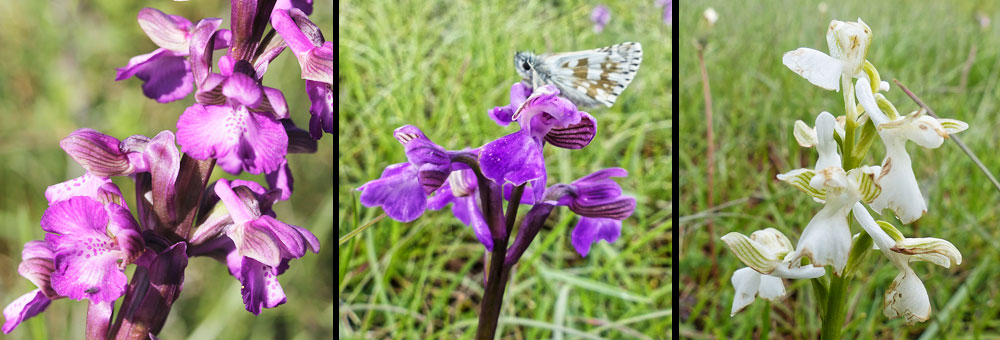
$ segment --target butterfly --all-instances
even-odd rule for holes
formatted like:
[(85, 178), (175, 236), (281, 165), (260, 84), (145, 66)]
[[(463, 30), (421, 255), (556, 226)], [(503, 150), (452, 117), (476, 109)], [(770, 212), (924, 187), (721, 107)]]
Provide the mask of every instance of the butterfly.
[(593, 107), (602, 104), (610, 108), (633, 79), (642, 60), (641, 44), (634, 42), (625, 42), (597, 49), (572, 52), (536, 55), (530, 52), (517, 52), (514, 57), (514, 63), (519, 75), (534, 88), (545, 85), (555, 85), (560, 91), (561, 95), (578, 106)]

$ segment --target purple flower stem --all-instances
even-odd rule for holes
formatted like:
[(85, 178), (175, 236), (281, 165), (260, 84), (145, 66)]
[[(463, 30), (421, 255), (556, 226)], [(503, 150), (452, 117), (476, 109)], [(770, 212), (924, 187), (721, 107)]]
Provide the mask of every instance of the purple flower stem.
[(479, 321), (476, 340), (493, 340), (495, 335), (502, 304), (504, 291), (512, 265), (505, 265), (506, 253), (510, 235), (517, 216), (517, 212), (524, 190), (525, 184), (518, 185), (512, 191), (507, 210), (505, 220), (502, 210), (502, 187), (492, 182), (483, 175), (478, 160), (474, 155), (460, 154), (453, 157), (451, 161), (464, 163), (469, 166), (476, 176), (481, 199), (483, 203), (482, 210), (490, 231), (494, 246), (486, 276), (487, 281), (481, 306)]
[(536, 204), (531, 209), (523, 218), (516, 238), (510, 247), (504, 262), (506, 266), (512, 266), (518, 262), (521, 257), (540, 230), (556, 205), (548, 204)]
[(197, 160), (185, 154), (181, 158), (179, 174), (176, 183), (176, 206), (177, 212), (176, 216), (181, 217), (180, 223), (175, 226), (159, 226), (173, 229), (160, 234), (166, 235), (171, 242), (183, 241), (188, 239), (196, 217), (202, 196), (201, 194), (205, 189), (215, 165), (215, 159), (205, 160)]
[(505, 233), (500, 237), (493, 236), (494, 251), (491, 255), (489, 270), (487, 277), (487, 282), (482, 302), (476, 339), (481, 340), (493, 340), (495, 334), (501, 309), (506, 285), (512, 265), (505, 264), (508, 241), (515, 222), (520, 201), (526, 184), (522, 184), (515, 187), (512, 192), (507, 209), (505, 228)]

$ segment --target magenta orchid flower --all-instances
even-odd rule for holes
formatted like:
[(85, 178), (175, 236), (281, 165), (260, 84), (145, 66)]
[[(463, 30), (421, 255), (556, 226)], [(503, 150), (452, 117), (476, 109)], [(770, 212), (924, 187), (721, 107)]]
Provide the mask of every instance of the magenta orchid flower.
[(125, 266), (133, 262), (144, 251), (144, 241), (140, 235), (137, 223), (126, 208), (114, 203), (102, 204), (92, 198), (84, 196), (76, 196), (67, 200), (54, 203), (44, 214), (41, 221), (42, 229), (49, 232), (44, 239), (55, 255), (55, 269), (51, 277), (53, 289), (57, 293), (75, 300), (89, 299), (95, 303), (113, 301), (124, 294), (126, 283)]
[[(215, 192), (228, 210), (233, 223), (226, 231), (226, 235), (233, 241), (233, 251), (226, 257), (231, 271), (243, 284), (242, 292), (247, 310), (257, 315), (264, 308), (272, 308), (285, 302), (285, 296), (275, 277), (288, 268), (287, 261), (304, 256), (307, 250), (318, 253), (319, 249), (319, 240), (309, 231), (301, 227), (284, 223), (275, 218), (269, 208), (273, 199), (256, 183), (237, 180), (231, 183), (225, 179), (220, 179), (215, 185)], [(261, 210), (260, 200), (268, 201), (265, 210)], [(239, 256), (239, 265), (236, 269), (236, 256)]]
[(275, 10), (271, 15), (271, 24), (295, 55), (299, 62), (301, 70), (301, 76), (306, 82), (306, 90), (312, 104), (310, 108), (310, 133), (313, 138), (319, 140), (323, 132), (332, 134), (334, 125), (332, 108), (333, 104), (333, 93), (332, 89), (333, 73), (333, 65), (332, 42), (325, 42), (320, 29), (306, 17), (307, 13), (294, 8), (287, 10)]
[[(138, 21), (141, 28), (159, 48), (150, 53), (131, 58), (126, 66), (117, 70), (116, 82), (135, 76), (144, 82), (142, 87), (145, 95), (150, 98), (162, 103), (170, 102), (184, 98), (192, 91), (194, 79), (191, 72), (191, 63), (187, 60), (190, 50), (196, 46), (192, 45), (193, 27), (190, 21), (180, 16), (166, 14), (154, 8), (143, 8), (138, 15)], [(219, 38), (214, 40), (212, 49), (219, 49), (229, 47), (231, 33), (227, 30), (222, 30), (217, 33)], [(200, 21), (199, 25), (207, 25), (213, 33), (223, 20), (216, 18), (208, 18)]]

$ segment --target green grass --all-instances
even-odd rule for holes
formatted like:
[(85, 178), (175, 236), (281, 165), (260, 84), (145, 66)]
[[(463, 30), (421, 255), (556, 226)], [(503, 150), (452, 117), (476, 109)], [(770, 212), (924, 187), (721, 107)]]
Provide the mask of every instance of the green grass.
[[(78, 128), (89, 127), (120, 138), (135, 134), (151, 136), (165, 129), (174, 130), (178, 116), (193, 102), (193, 97), (162, 105), (141, 95), (141, 82), (135, 78), (114, 82), (115, 68), (124, 66), (130, 58), (156, 49), (136, 23), (136, 13), (145, 5), (188, 18), (192, 23), (203, 17), (220, 17), (229, 26), (229, 3), (225, 1), (158, 2), (150, 4), (112, 0), (72, 1), (0, 1), (0, 76), (0, 151), (0, 218), (5, 222), (0, 231), (0, 302), (4, 305), (36, 287), (16, 273), (23, 243), (45, 236), (38, 223), (46, 206), (45, 187), (82, 175), (83, 170), (58, 147), (59, 140)], [(310, 229), (321, 241), (321, 252), (296, 260), (280, 280), (289, 300), (286, 304), (255, 317), (244, 309), (237, 281), (229, 275), (224, 265), (203, 257), (190, 260), (184, 288), (160, 335), (161, 339), (303, 339), (332, 338), (333, 222), (333, 137), (328, 135), (321, 140), (316, 155), (289, 155), (296, 186), (292, 200), (278, 203), (274, 207), (281, 220)], [(5, 339), (74, 339), (83, 338), (87, 303), (62, 299), (53, 302), (46, 312), (23, 323)], [(296, 59), (287, 52), (270, 65), (264, 84), (283, 90), (293, 116), (301, 127), (307, 125), (309, 103)], [(312, 18), (330, 40), (333, 30), (332, 1), (318, 1)], [(134, 211), (134, 189), (129, 179), (115, 178)], [(242, 175), (246, 179), (263, 180), (263, 176)], [(216, 169), (214, 177), (223, 176)]]
[[(609, 4), (612, 19), (602, 34), (595, 34), (588, 18), (593, 5), (577, 1), (522, 1), (514, 3), (485, 1), (349, 1), (340, 2), (339, 89), (340, 110), (339, 235), (343, 235), (383, 213), (360, 205), (355, 187), (378, 177), (385, 166), (405, 161), (402, 147), (392, 137), (392, 130), (407, 123), (420, 127), (433, 141), (449, 149), (477, 146), (517, 130), (517, 126), (499, 127), (485, 115), (490, 108), (507, 104), (510, 85), (519, 80), (511, 61), (515, 51), (556, 52), (596, 48), (626, 41), (641, 42), (645, 57), (637, 76), (612, 109), (593, 109), (599, 132), (593, 143), (581, 150), (545, 149), (550, 183), (568, 182), (601, 168), (619, 166), (629, 170), (629, 177), (619, 181), (627, 194), (636, 197), (638, 205), (633, 216), (625, 220), (621, 238), (613, 244), (600, 243), (583, 259), (571, 247), (568, 237), (577, 218), (560, 208), (530, 247), (510, 279), (498, 334), (505, 339), (567, 338), (572, 339), (667, 338), (671, 328), (671, 143), (671, 28), (661, 23), (661, 10), (650, 1), (635, 5), (625, 2)], [(430, 211), (412, 223), (399, 223), (386, 218), (340, 247), (338, 327), (342, 338), (472, 339), (482, 296), (484, 250), (470, 230), (445, 211)]]
[[(712, 87), (716, 149), (715, 206), (732, 203), (720, 209), (707, 211), (704, 105), (695, 49), (683, 49), (680, 54), (679, 181), (682, 185), (678, 199), (681, 224), (680, 305), (674, 309), (679, 314), (682, 334), (692, 338), (749, 338), (758, 336), (765, 305), (759, 300), (732, 318), (729, 314), (734, 294), (730, 279), (733, 271), (743, 266), (717, 238), (730, 231), (746, 233), (769, 227), (778, 228), (794, 241), (820, 206), (792, 187), (775, 179), (776, 174), (814, 164), (816, 151), (798, 147), (792, 135), (792, 123), (798, 118), (811, 124), (821, 110), (843, 115), (842, 95), (817, 88), (782, 65), (781, 54), (803, 46), (826, 51), (825, 31), (830, 20), (854, 21), (860, 16), (872, 29), (874, 37), (868, 57), (886, 80), (898, 79), (917, 94), (942, 117), (963, 120), (971, 127), (959, 135), (995, 174), (1000, 168), (1000, 158), (996, 157), (1000, 63), (1000, 31), (995, 20), (1000, 17), (1000, 4), (970, 2), (910, 2), (828, 1), (828, 12), (820, 13), (817, 2), (779, 1), (755, 3), (708, 1), (681, 5), (679, 16), (681, 47), (693, 41), (703, 9), (714, 6), (720, 16), (705, 53)], [(995, 337), (999, 335), (996, 275), (998, 259), (998, 193), (953, 142), (933, 150), (909, 146), (920, 188), (928, 200), (928, 214), (909, 226), (893, 222), (908, 237), (934, 237), (948, 239), (964, 253), (962, 265), (946, 269), (920, 262), (913, 265), (928, 289), (933, 309), (930, 321), (907, 327), (901, 319), (887, 320), (882, 313), (882, 294), (898, 271), (880, 254), (870, 255), (847, 291), (852, 312), (842, 334), (844, 338), (914, 338), (926, 333), (942, 338)], [(818, 337), (820, 324), (810, 282), (785, 280), (789, 296), (771, 305), (772, 335), (798, 339)], [(895, 86), (886, 96), (905, 114), (918, 107)], [(708, 244), (714, 242), (719, 266), (718, 275), (712, 275)], [(865, 164), (877, 164), (885, 154), (881, 146), (874, 146)], [(975, 18), (978, 12), (993, 18), (993, 24), (983, 29)], [(963, 70), (972, 48), (977, 49), (962, 87)], [(710, 237), (705, 227), (708, 215), (715, 219), (716, 233)]]

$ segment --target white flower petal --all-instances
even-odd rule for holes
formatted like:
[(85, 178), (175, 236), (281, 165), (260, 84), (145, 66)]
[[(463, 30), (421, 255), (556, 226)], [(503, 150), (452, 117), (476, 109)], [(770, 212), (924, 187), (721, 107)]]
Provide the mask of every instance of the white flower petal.
[(782, 60), (783, 64), (797, 74), (808, 80), (813, 84), (827, 90), (835, 90), (839, 91), (839, 83), (843, 69), (843, 63), (838, 59), (817, 50), (806, 48), (800, 48), (793, 51), (788, 52), (783, 55)]
[(878, 249), (886, 249), (882, 252), (885, 253), (895, 245), (896, 241), (881, 228), (861, 202), (855, 202), (852, 209), (855, 218), (866, 232), (872, 238), (874, 246)]
[(784, 257), (788, 253), (794, 250), (793, 246), (788, 238), (782, 233), (776, 229), (772, 228), (765, 228), (767, 229), (754, 231), (749, 238), (771, 250), (780, 258)]
[(810, 180), (809, 185), (814, 188), (819, 190), (824, 191), (828, 194), (834, 191), (840, 191), (849, 185), (847, 175), (841, 167), (837, 166), (832, 166), (820, 169), (817, 169), (816, 173)]
[[(820, 277), (825, 275), (827, 273), (823, 267), (806, 266), (802, 267), (789, 268), (790, 262), (786, 261), (776, 267), (772, 273), (767, 275), (768, 276), (793, 279), (807, 279)], [(792, 255), (795, 253), (791, 253), (788, 255)]]
[(925, 201), (921, 193), (911, 166), (911, 161), (905, 149), (904, 142), (892, 137), (883, 139), (887, 150), (887, 155), (882, 165), (882, 172), (876, 179), (878, 184), (881, 188), (881, 192), (870, 205), (876, 212), (882, 212), (885, 208), (893, 211), (903, 224), (908, 224), (920, 218), (927, 210)]
[(817, 144), (817, 138), (815, 129), (811, 128), (804, 122), (800, 120), (796, 120), (794, 124), (793, 134), (798, 144), (803, 147), (811, 147)]
[(818, 170), (825, 169), (829, 167), (841, 167), (841, 158), (837, 150), (837, 145), (834, 138), (834, 130), (837, 123), (836, 118), (828, 112), (823, 111), (816, 118), (816, 125), (817, 150), (819, 154), (815, 169)]
[(880, 110), (873, 94), (870, 90), (870, 82), (866, 74), (860, 77), (859, 77), (856, 83), (855, 90), (858, 101), (868, 115), (874, 122), (877, 128), (884, 123), (889, 122), (889, 118)]
[(862, 72), (862, 68), (865, 60), (872, 37), (872, 33), (870, 29), (864, 22), (859, 19), (857, 23), (835, 21), (831, 21), (830, 27), (827, 34), (827, 40), (833, 56), (838, 57), (844, 62), (843, 69), (844, 74), (852, 77), (856, 77)]
[(931, 307), (928, 295), (925, 287), (922, 282), (912, 270), (908, 266), (900, 269), (901, 271), (890, 285), (884, 296), (884, 312), (885, 316), (890, 318), (901, 317), (905, 318), (907, 324), (926, 321), (929, 317), (931, 311)]
[(762, 275), (758, 292), (759, 297), (772, 301), (777, 301), (784, 296), (786, 292), (782, 279), (780, 278), (768, 275)]
[(940, 146), (948, 135), (937, 119), (929, 116), (919, 116), (905, 130), (906, 138), (923, 147), (928, 148), (936, 148)]
[(743, 309), (755, 300), (761, 281), (761, 274), (750, 268), (746, 267), (735, 271), (732, 276), (731, 281), (735, 289), (735, 294), (731, 312), (731, 316), (735, 314)]
[(796, 263), (802, 257), (809, 257), (813, 266), (818, 266), (830, 265), (834, 267), (834, 272), (839, 276), (846, 265), (851, 244), (851, 236), (847, 220), (847, 214), (848, 208), (828, 201), (826, 205), (812, 219), (804, 230), (798, 243), (792, 262)]

